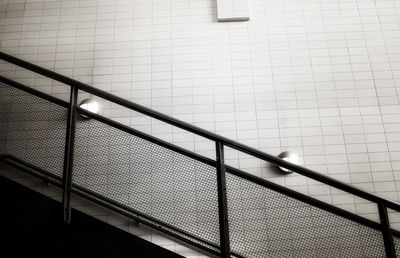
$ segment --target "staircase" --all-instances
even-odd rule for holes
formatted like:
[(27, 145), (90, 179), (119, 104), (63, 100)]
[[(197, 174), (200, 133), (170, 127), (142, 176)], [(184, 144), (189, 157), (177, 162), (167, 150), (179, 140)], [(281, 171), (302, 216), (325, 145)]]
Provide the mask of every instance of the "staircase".
[[(1, 59), (70, 86), (70, 97), (68, 102), (53, 97), (6, 78), (0, 77), (0, 156), (2, 161), (61, 187), (63, 191), (63, 219), (66, 224), (74, 225), (70, 202), (71, 194), (75, 194), (142, 223), (214, 255), (225, 257), (394, 257), (400, 253), (400, 233), (389, 226), (388, 209), (400, 212), (400, 205), (348, 185), (311, 170), (286, 162), (273, 156), (121, 98), (1, 52)], [(224, 158), (224, 151), (227, 147), (295, 172), (375, 204), (379, 212), (379, 222), (373, 221), (242, 171), (226, 164)], [(215, 143), (215, 159), (208, 158), (81, 108), (77, 104), (79, 92), (85, 92), (210, 140)]]
[(1, 221), (2, 233), (5, 237), (2, 241), (2, 254), (8, 254), (12, 257), (113, 257), (154, 257), (177, 258), (181, 256), (92, 217), (74, 209), (71, 211), (75, 221), (69, 226), (64, 226), (62, 220), (62, 207), (60, 203), (4, 177), (0, 177), (0, 198), (2, 205)]

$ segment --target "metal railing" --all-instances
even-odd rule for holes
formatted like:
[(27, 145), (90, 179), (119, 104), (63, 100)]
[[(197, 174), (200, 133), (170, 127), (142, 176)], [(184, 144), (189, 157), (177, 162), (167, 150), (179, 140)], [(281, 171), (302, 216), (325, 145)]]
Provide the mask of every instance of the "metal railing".
[[(124, 215), (135, 219), (162, 232), (170, 235), (211, 253), (223, 257), (242, 257), (242, 253), (232, 249), (230, 233), (230, 226), (234, 224), (228, 213), (230, 211), (227, 190), (227, 180), (242, 180), (253, 183), (251, 187), (259, 187), (267, 189), (300, 202), (360, 224), (381, 232), (387, 257), (396, 257), (396, 251), (393, 236), (400, 237), (400, 233), (390, 228), (387, 209), (400, 210), (400, 205), (321, 174), (306, 168), (287, 162), (276, 157), (245, 145), (145, 107), (90, 86), (62, 75), (6, 54), (0, 52), (0, 59), (71, 86), (69, 102), (63, 101), (3, 77), (0, 77), (0, 82), (63, 107), (67, 110), (64, 162), (62, 179), (56, 176), (42, 168), (7, 153), (0, 155), (1, 159), (36, 175), (40, 174), (42, 178), (59, 185), (63, 190), (63, 196), (64, 220), (67, 224), (71, 222), (71, 206), (70, 201), (71, 193), (75, 193)], [(193, 160), (214, 168), (216, 172), (219, 234), (219, 243), (205, 239), (155, 217), (151, 216), (113, 199), (86, 188), (73, 183), (74, 154), (77, 120), (78, 114), (82, 114), (102, 124), (151, 143)], [(225, 164), (224, 159), (224, 146), (234, 149), (278, 166), (283, 167), (302, 175), (377, 204), (380, 220), (380, 224), (313, 198), (278, 185)], [(99, 115), (88, 112), (77, 105), (78, 94), (79, 90), (89, 93), (101, 98), (208, 139), (215, 143), (215, 160), (207, 158), (114, 121)]]

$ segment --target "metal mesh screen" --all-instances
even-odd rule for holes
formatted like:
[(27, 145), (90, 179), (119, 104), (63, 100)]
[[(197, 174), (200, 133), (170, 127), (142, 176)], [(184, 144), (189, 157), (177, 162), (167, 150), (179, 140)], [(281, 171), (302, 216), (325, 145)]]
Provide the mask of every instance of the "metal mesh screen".
[(247, 257), (385, 257), (385, 250), (381, 232), (371, 228), (289, 197), (228, 173), (227, 180), (228, 209), (231, 243), (232, 250)]
[(0, 82), (0, 151), (14, 156), (50, 172), (62, 178), (66, 129), (67, 109), (44, 99), (35, 96)]
[(73, 184), (88, 189), (134, 209), (215, 244), (219, 244), (218, 210), (216, 177), (216, 172), (215, 168), (115, 128), (95, 120), (88, 120), (82, 119), (77, 122), (75, 143)]
[[(114, 201), (218, 246), (219, 239), (217, 179), (215, 168), (95, 120), (78, 119), (76, 130), (73, 179), (73, 184), (97, 193)], [(263, 187), (234, 175), (227, 173), (227, 188), (231, 245), (232, 252), (248, 257), (385, 257), (385, 252), (381, 232)], [(12, 155), (62, 178), (66, 129), (67, 109), (51, 102), (7, 85), (0, 82), (0, 153)], [(394, 237), (397, 255), (400, 255), (400, 238)], [(176, 231), (181, 237), (188, 237)], [(212, 246), (206, 246), (215, 250)]]
[(393, 236), (394, 243), (396, 252), (396, 256), (399, 257), (400, 257), (400, 238), (398, 237)]
[(8, 120), (9, 122), (8, 103), (10, 102), (10, 98), (7, 94), (7, 86), (3, 84), (0, 84), (0, 152), (1, 154), (5, 154), (6, 146), (7, 127)]

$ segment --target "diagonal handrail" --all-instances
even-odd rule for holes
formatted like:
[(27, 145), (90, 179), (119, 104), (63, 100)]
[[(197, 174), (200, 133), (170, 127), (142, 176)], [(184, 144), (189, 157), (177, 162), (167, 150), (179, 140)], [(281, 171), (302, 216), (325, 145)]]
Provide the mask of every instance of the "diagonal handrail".
[(246, 145), (193, 125), (162, 113), (101, 90), (50, 70), (4, 53), (0, 51), (0, 59), (4, 60), (11, 63), (55, 80), (63, 83), (67, 85), (76, 87), (81, 90), (92, 94), (138, 112), (169, 124), (185, 130), (211, 140), (221, 142), (226, 146), (273, 164), (277, 166), (282, 167), (307, 177), (368, 200), (375, 203), (384, 203), (386, 207), (400, 212), (400, 205), (394, 202), (364, 191), (358, 188), (329, 177), (307, 168), (288, 162), (277, 157)]
[[(69, 103), (60, 100), (0, 76), (0, 81), (63, 106), (67, 106), (69, 116), (66, 142), (72, 149), (66, 148), (66, 153), (64, 165), (69, 164), (64, 169), (63, 188), (64, 192), (63, 197), (64, 211), (70, 211), (69, 197), (71, 190), (71, 181), (75, 120), (77, 113), (82, 113), (114, 127), (145, 139), (217, 168), (218, 201), (219, 213), (221, 256), (228, 258), (231, 254), (230, 247), (225, 174), (228, 172), (244, 179), (323, 209), (381, 231), (383, 236), (387, 256), (392, 257), (395, 251), (392, 234), (400, 235), (390, 228), (387, 207), (400, 212), (400, 205), (398, 204), (326, 176), (309, 169), (287, 162), (274, 156), (230, 139), (208, 131), (151, 109), (129, 101), (52, 71), (1, 52), (0, 59), (40, 74), (68, 85), (71, 87), (70, 99)], [(291, 190), (224, 164), (224, 145), (278, 166), (283, 167), (307, 177), (378, 204), (380, 224), (361, 217), (310, 197)], [(214, 141), (216, 145), (216, 160), (210, 159), (138, 131), (130, 127), (122, 125), (111, 120), (88, 112), (78, 107), (76, 101), (79, 89), (156, 119)], [(6, 158), (2, 154), (0, 158)]]

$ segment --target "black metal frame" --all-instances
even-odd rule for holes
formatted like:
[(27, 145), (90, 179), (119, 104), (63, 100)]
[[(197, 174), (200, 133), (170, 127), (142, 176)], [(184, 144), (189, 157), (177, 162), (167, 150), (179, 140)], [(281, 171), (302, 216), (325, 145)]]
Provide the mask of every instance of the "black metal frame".
[(378, 203), (378, 207), (380, 218), (381, 225), (381, 229), (383, 236), (386, 253), (387, 257), (396, 257), (396, 252), (394, 244), (393, 235), (390, 226), (387, 210), (384, 204), (380, 203)]
[(64, 223), (69, 224), (71, 223), (71, 207), (70, 203), (71, 189), (72, 179), (73, 161), (74, 145), (75, 135), (76, 119), (77, 113), (76, 111), (78, 95), (78, 91), (76, 87), (72, 86), (70, 93), (70, 102), (68, 110), (67, 125), (65, 147), (63, 177), (63, 193), (62, 198)]
[[(134, 219), (206, 251), (224, 257), (241, 256), (230, 251), (229, 230), (225, 174), (229, 173), (280, 193), (378, 230), (382, 232), (387, 257), (395, 257), (395, 250), (393, 240), (393, 235), (400, 237), (400, 232), (391, 229), (387, 212), (388, 208), (400, 212), (400, 205), (323, 175), (311, 170), (285, 161), (271, 155), (181, 121), (85, 84), (49, 70), (0, 52), (0, 59), (53, 79), (71, 86), (70, 99), (69, 103), (58, 99), (8, 79), (0, 76), (0, 81), (6, 84), (64, 107), (68, 109), (66, 140), (63, 179), (59, 178), (44, 170), (17, 158), (6, 154), (0, 155), (1, 160), (61, 187), (63, 192), (64, 223), (70, 224), (70, 197), (72, 192), (115, 211), (130, 218)], [(71, 183), (72, 176), (74, 139), (76, 119), (78, 112), (106, 124), (172, 150), (186, 156), (215, 167), (217, 172), (218, 203), (220, 232), (220, 247), (165, 223), (147, 216), (129, 207), (122, 205), (95, 193), (79, 187)], [(286, 168), (307, 177), (375, 203), (378, 207), (380, 218), (380, 223), (375, 222), (302, 194), (224, 164), (224, 146), (226, 146), (281, 167)], [(77, 106), (77, 99), (79, 90), (93, 94), (99, 97), (177, 127), (211, 140), (215, 142), (216, 154), (216, 160), (212, 160), (146, 134), (101, 116), (89, 112)]]
[(230, 257), (230, 246), (229, 231), (227, 199), (226, 184), (226, 170), (224, 164), (224, 147), (222, 143), (217, 141), (215, 146), (216, 150), (216, 154), (217, 182), (218, 196), (219, 218), (220, 232), (220, 236), (221, 256), (224, 258)]

